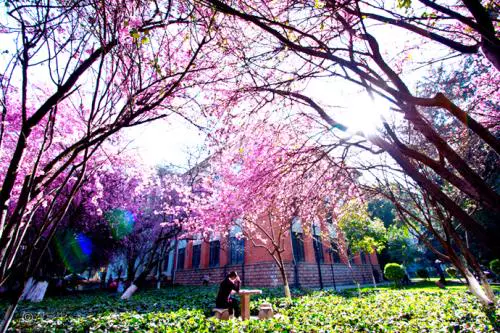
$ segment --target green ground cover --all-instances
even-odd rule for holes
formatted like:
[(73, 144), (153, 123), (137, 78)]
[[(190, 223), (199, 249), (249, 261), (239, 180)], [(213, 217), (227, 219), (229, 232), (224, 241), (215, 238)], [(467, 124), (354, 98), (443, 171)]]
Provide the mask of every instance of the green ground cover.
[[(294, 300), (288, 301), (281, 296), (281, 289), (265, 289), (262, 297), (252, 297), (252, 314), (257, 315), (258, 305), (264, 301), (271, 302), (277, 314), (274, 319), (265, 321), (253, 320), (243, 322), (235, 320), (223, 322), (210, 318), (210, 311), (214, 306), (216, 287), (178, 287), (140, 292), (127, 302), (119, 300), (118, 295), (98, 292), (81, 295), (49, 298), (39, 304), (21, 303), (12, 326), (12, 331), (29, 332), (249, 332), (416, 332), (495, 332), (493, 325), (498, 323), (500, 309), (487, 316), (472, 296), (468, 294), (463, 286), (456, 285), (446, 290), (437, 289), (432, 282), (421, 282), (410, 287), (402, 289), (382, 288), (361, 290), (361, 297), (355, 289), (337, 293), (330, 291), (296, 291)], [(1, 303), (2, 309), (5, 309), (5, 303)]]

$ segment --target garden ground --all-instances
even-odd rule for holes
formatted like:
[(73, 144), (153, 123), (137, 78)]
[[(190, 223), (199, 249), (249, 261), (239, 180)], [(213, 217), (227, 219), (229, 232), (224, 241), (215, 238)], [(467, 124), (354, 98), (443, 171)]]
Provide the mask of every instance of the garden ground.
[[(49, 298), (40, 303), (21, 303), (11, 327), (12, 331), (27, 332), (216, 332), (405, 332), (494, 332), (500, 316), (500, 308), (487, 316), (472, 295), (467, 292), (464, 286), (454, 285), (445, 290), (440, 290), (431, 282), (419, 282), (413, 286), (397, 289), (390, 287), (362, 289), (360, 296), (356, 290), (345, 290), (339, 293), (331, 291), (294, 290), (294, 298), (290, 300), (283, 299), (281, 289), (264, 289), (263, 296), (253, 297), (251, 313), (257, 314), (258, 305), (265, 301), (272, 303), (276, 314), (274, 319), (265, 321), (253, 320), (243, 322), (235, 320), (221, 322), (210, 317), (217, 289), (213, 287), (172, 287), (159, 290), (149, 290), (138, 293), (127, 302), (119, 300), (119, 295), (97, 291), (85, 294)], [(1, 302), (1, 308), (5, 310), (5, 304)]]

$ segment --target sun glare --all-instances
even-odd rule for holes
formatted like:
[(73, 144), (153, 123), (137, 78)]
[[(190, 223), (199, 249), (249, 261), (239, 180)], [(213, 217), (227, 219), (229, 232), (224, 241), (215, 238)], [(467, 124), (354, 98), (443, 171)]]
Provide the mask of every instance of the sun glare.
[(345, 109), (339, 114), (339, 118), (348, 129), (348, 132), (353, 133), (361, 132), (367, 135), (376, 133), (382, 125), (382, 117), (388, 118), (389, 104), (379, 98), (371, 98), (365, 94), (360, 94), (357, 96), (352, 96), (350, 101), (345, 104)]

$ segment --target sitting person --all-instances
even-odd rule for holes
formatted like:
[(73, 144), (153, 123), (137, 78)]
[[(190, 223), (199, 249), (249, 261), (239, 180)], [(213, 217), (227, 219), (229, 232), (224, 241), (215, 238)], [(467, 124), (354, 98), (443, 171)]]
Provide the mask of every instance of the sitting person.
[(240, 279), (235, 271), (231, 271), (223, 281), (221, 282), (216, 301), (216, 308), (229, 308), (229, 315), (234, 313), (235, 317), (239, 317), (240, 314), (239, 301), (231, 296), (235, 294), (239, 291), (240, 287)]

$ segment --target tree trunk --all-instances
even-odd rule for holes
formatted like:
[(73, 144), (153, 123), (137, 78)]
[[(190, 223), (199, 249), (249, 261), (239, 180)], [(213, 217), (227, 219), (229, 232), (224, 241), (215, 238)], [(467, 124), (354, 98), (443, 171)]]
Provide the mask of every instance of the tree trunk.
[(448, 220), (443, 220), (447, 223), (445, 226), (450, 234), (453, 238), (458, 246), (460, 250), (461, 255), (457, 261), (461, 264), (463, 262), (459, 259), (464, 258), (464, 265), (463, 265), (467, 270), (467, 266), (465, 266), (467, 264), (471, 267), (472, 271), (476, 273), (479, 278), (480, 284), (482, 285), (482, 289), (488, 297), (493, 303), (496, 303), (496, 298), (494, 293), (480, 265), (477, 260), (473, 254), (456, 231), (450, 224)]
[(15, 312), (25, 288), (21, 288), (23, 289), (19, 289), (13, 297), (11, 302), (8, 306), (6, 311), (4, 315), (4, 317), (0, 323), (0, 333), (6, 333), (14, 316)]
[(127, 259), (127, 281), (131, 283), (134, 281), (136, 272), (134, 267), (137, 258), (136, 256), (132, 256)]
[(452, 263), (457, 269), (464, 277), (467, 283), (468, 287), (471, 292), (479, 301), (479, 302), (488, 307), (494, 306), (494, 301), (490, 298), (482, 287), (480, 283), (466, 265), (465, 261), (462, 261), (459, 256), (450, 255), (450, 260), (451, 258)]
[(121, 298), (123, 300), (127, 300), (137, 291), (138, 287), (134, 284), (132, 283), (125, 291), (122, 295)]
[(459, 237), (457, 242), (464, 256), (466, 261), (470, 266), (474, 272), (478, 275), (483, 290), (492, 302), (496, 303), (496, 297), (493, 290), (488, 282), (486, 277), (477, 260), (470, 250), (467, 248)]
[(274, 255), (272, 256), (276, 263), (280, 271), (281, 276), (282, 278), (285, 295), (285, 297), (289, 299), (291, 298), (291, 294), (287, 275), (286, 274), (285, 268), (281, 254), (278, 250), (276, 256)]
[[(107, 266), (106, 269), (102, 272), (100, 272), (100, 279), (101, 277), (100, 284), (100, 288), (102, 289), (106, 289), (107, 287), (106, 282), (106, 278), (108, 270)], [(90, 276), (90, 271), (89, 274)], [(111, 274), (110, 275), (111, 277)]]
[(347, 260), (347, 265), (351, 273), (351, 277), (354, 283), (356, 284), (358, 292), (358, 296), (361, 296), (360, 289), (360, 284), (356, 279), (354, 273), (354, 271), (349, 260)]
[(284, 293), (285, 293), (285, 297), (290, 299), (291, 298), (291, 294), (288, 279), (284, 268), (282, 265), (278, 265), (281, 275), (283, 283)]
[(6, 333), (9, 326), (13, 318), (15, 311), (17, 307), (18, 302), (14, 303), (16, 304), (9, 304), (3, 319), (1, 323), (0, 324), (0, 333)]
[(494, 66), (499, 72), (500, 70), (500, 63), (499, 48), (491, 43), (490, 43), (485, 39), (483, 39), (482, 42), (483, 44), (481, 48), (485, 56)]
[(139, 287), (143, 287), (147, 274), (151, 271), (147, 269), (145, 269), (131, 284), (126, 290), (120, 298), (125, 300), (128, 299), (137, 291)]
[(483, 305), (490, 307), (494, 305), (494, 303), (488, 296), (482, 288), (480, 283), (479, 282), (471, 272), (466, 268), (465, 268), (463, 273), (468, 285), (469, 290), (474, 294)]
[(34, 302), (40, 302), (43, 300), (48, 287), (48, 282), (46, 281), (36, 281), (30, 288), (25, 296), (25, 299)]
[(159, 289), (161, 288), (161, 271), (162, 261), (160, 260), (157, 265), (156, 280), (157, 278), (156, 284), (156, 288)]
[(377, 285), (376, 280), (374, 274), (374, 267), (371, 260), (371, 255), (368, 255), (368, 260), (370, 264), (371, 271), (371, 275), (374, 288), (375, 287), (376, 289)]
[(495, 304), (496, 304), (496, 297), (493, 290), (488, 282), (486, 277), (483, 271), (481, 269), (478, 273), (480, 282), (483, 290), (491, 301)]
[(157, 261), (151, 261), (139, 275), (131, 284), (123, 294), (120, 299), (128, 299), (140, 288), (144, 286), (146, 279), (148, 275), (153, 269), (155, 266), (156, 268)]
[(27, 296), (32, 288), (35, 282), (34, 281), (33, 277), (29, 277), (24, 286), (23, 291), (20, 297), (20, 300), (24, 300), (28, 297)]
[[(323, 250), (320, 246), (320, 241), (314, 237), (313, 238), (313, 244), (315, 259), (317, 266), (320, 289), (323, 290), (324, 288), (322, 272), (321, 266), (321, 262), (320, 258), (322, 257), (322, 253), (319, 253)], [(315, 225), (313, 229), (313, 234), (315, 231)]]
[(291, 293), (288, 281), (287, 280), (284, 284), (284, 288), (285, 296), (286, 298), (291, 299)]

